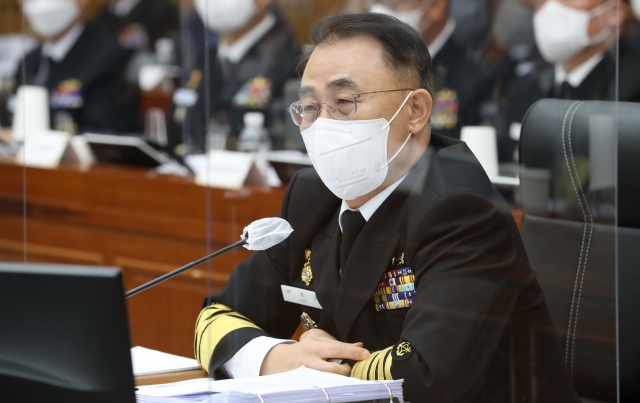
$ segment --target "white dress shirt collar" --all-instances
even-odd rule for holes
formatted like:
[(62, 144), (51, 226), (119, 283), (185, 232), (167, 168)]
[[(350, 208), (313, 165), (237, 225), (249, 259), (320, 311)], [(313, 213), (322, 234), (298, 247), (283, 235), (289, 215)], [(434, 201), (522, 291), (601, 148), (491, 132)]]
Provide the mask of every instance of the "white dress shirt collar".
[(366, 202), (358, 209), (351, 209), (345, 200), (343, 200), (341, 206), (339, 216), (339, 223), (341, 233), (342, 231), (342, 224), (341, 220), (343, 212), (347, 210), (355, 211), (359, 211), (362, 215), (364, 219), (368, 222), (372, 216), (382, 204), (400, 184), (405, 178), (408, 174), (408, 173), (400, 179)]
[(602, 52), (595, 55), (567, 74), (559, 64), (555, 66), (555, 84), (561, 84), (566, 81), (574, 88), (579, 87), (586, 78), (600, 62), (605, 56), (605, 52)]
[(64, 59), (80, 37), (85, 27), (83, 23), (78, 23), (61, 38), (57, 42), (53, 43), (49, 42), (50, 41), (45, 42), (42, 48), (42, 56), (49, 57), (56, 62), (60, 62)]
[(222, 58), (226, 59), (232, 63), (238, 63), (260, 39), (276, 25), (276, 17), (271, 13), (269, 13), (252, 29), (231, 45), (226, 44), (222, 38), (220, 39), (218, 49), (218, 55)]
[(444, 46), (454, 32), (456, 26), (456, 22), (450, 18), (444, 28), (431, 44), (428, 45), (428, 49), (432, 60), (437, 54)]

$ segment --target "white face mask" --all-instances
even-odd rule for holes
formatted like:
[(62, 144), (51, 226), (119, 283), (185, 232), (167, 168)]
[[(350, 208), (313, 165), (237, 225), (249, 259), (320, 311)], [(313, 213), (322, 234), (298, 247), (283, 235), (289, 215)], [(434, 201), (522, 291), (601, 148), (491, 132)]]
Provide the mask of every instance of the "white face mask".
[(631, 6), (634, 16), (635, 14), (636, 19), (640, 21), (640, 0), (631, 0)]
[(33, 31), (45, 38), (49, 38), (54, 37), (65, 31), (79, 16), (81, 11), (79, 6), (76, 0), (26, 0), (23, 6), (24, 13)]
[(608, 2), (590, 11), (579, 10), (566, 6), (555, 1), (548, 0), (534, 16), (534, 32), (537, 45), (543, 57), (550, 63), (562, 63), (570, 59), (586, 47), (603, 41), (611, 35), (612, 27), (606, 28), (593, 37), (589, 37), (588, 30), (589, 23), (592, 18), (608, 12), (616, 3)]
[(374, 190), (382, 184), (388, 174), (388, 166), (406, 145), (411, 135), (410, 132), (404, 143), (391, 159), (387, 160), (387, 145), (390, 125), (409, 99), (411, 91), (390, 121), (383, 118), (370, 120), (338, 120), (319, 118), (307, 129), (301, 132), (302, 137), (313, 165), (325, 185), (339, 198), (345, 200), (351, 200), (364, 195)]
[(430, 21), (422, 22), (423, 16), (428, 8), (432, 5), (435, 0), (431, 0), (427, 2), (423, 2), (421, 6), (413, 10), (403, 11), (395, 11), (382, 4), (378, 3), (373, 4), (370, 8), (370, 12), (386, 14), (394, 17), (410, 26), (420, 33), (424, 32), (428, 28), (431, 23)]
[(207, 28), (220, 33), (232, 33), (244, 27), (256, 13), (255, 0), (196, 0), (195, 3), (196, 10)]

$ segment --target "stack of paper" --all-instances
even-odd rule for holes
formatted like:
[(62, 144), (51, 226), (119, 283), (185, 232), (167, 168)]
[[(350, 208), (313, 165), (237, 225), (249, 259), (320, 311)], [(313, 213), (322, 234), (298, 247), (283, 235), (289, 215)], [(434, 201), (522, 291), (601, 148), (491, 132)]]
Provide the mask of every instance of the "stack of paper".
[(196, 360), (145, 348), (140, 346), (131, 348), (132, 363), (134, 376), (138, 376), (163, 373), (199, 369), (200, 367)]
[(364, 381), (353, 378), (322, 372), (309, 369), (303, 366), (293, 371), (261, 377), (218, 381), (207, 378), (162, 385), (142, 386), (136, 393), (138, 403), (160, 402), (164, 403), (183, 402), (221, 402), (255, 403), (261, 401), (260, 396), (265, 403), (274, 402), (294, 402), (299, 403), (324, 402), (328, 401), (326, 393), (332, 403), (361, 401), (390, 398), (389, 388), (394, 398), (403, 401), (402, 380), (384, 381), (387, 386), (377, 381)]

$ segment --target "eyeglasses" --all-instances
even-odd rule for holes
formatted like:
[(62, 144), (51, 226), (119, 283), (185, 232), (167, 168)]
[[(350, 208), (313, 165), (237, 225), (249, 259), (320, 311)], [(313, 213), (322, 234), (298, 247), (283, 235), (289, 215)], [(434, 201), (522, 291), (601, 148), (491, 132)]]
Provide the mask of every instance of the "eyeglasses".
[(298, 126), (308, 126), (314, 123), (320, 115), (321, 111), (321, 105), (325, 105), (332, 116), (337, 119), (342, 120), (347, 119), (355, 114), (357, 110), (357, 99), (364, 95), (400, 91), (416, 91), (412, 88), (397, 89), (377, 91), (355, 94), (352, 92), (340, 92), (333, 94), (326, 98), (324, 103), (320, 103), (312, 100), (304, 100), (295, 102), (290, 105), (288, 110), (294, 123)]

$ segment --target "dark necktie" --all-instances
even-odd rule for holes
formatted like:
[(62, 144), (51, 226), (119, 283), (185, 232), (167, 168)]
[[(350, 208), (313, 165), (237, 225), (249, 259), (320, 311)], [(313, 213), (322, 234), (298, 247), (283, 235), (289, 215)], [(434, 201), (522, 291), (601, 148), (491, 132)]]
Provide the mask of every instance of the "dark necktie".
[(557, 95), (556, 97), (560, 99), (564, 99), (568, 100), (573, 98), (572, 97), (573, 88), (567, 81), (563, 81), (561, 85), (558, 87), (557, 91)]
[(343, 270), (345, 266), (347, 259), (358, 236), (366, 222), (361, 213), (358, 211), (345, 210), (342, 214), (341, 218), (342, 228), (342, 239), (340, 249), (340, 265)]
[(32, 85), (45, 86), (47, 85), (48, 78), (49, 78), (52, 61), (49, 56), (41, 55), (39, 68), (37, 73), (33, 80)]

